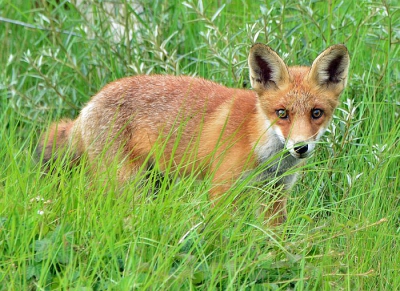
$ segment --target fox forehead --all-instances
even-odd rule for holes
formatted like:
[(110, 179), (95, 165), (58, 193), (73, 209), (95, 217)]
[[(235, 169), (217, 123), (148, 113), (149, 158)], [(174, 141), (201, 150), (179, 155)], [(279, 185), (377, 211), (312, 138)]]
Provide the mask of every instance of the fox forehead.
[(308, 114), (311, 110), (316, 108), (331, 111), (336, 107), (338, 101), (336, 96), (331, 96), (329, 91), (322, 90), (308, 83), (307, 77), (310, 67), (296, 66), (294, 67), (289, 67), (288, 69), (290, 77), (290, 82), (284, 90), (279, 90), (272, 94), (270, 93), (260, 97), (262, 103), (264, 103), (269, 110), (274, 111), (280, 109), (284, 109), (294, 114)]
[(282, 106), (284, 106), (284, 109), (288, 110), (293, 113), (301, 114), (307, 112), (316, 107), (320, 107), (318, 95), (309, 84), (306, 77), (309, 72), (310, 68), (306, 67), (290, 67), (288, 69), (290, 77), (290, 84), (286, 92), (282, 92)]
[(302, 115), (307, 114), (313, 109), (319, 109), (328, 110), (331, 108), (333, 108), (323, 94), (319, 94), (315, 92), (311, 89), (300, 88), (293, 88), (285, 94), (280, 98), (280, 102), (275, 103), (273, 107), (278, 106), (275, 110), (281, 109), (281, 108), (289, 111), (289, 113)]
[(291, 66), (293, 67), (288, 67), (288, 70), (292, 84), (295, 86), (301, 86), (304, 82), (310, 70), (310, 68), (305, 66)]

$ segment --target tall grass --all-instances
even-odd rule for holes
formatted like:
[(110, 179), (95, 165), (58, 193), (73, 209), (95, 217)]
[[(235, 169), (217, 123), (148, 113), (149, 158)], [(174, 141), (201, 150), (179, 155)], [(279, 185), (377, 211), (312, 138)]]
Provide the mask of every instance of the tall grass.
[[(399, 53), (400, 8), (395, 1), (270, 1), (266, 3), (233, 0), (224, 4), (220, 1), (122, 1), (110, 8), (105, 1), (82, 5), (65, 1), (4, 1), (0, 5), (0, 37), (2, 52), (0, 56), (0, 119), (0, 290), (7, 290), (165, 290), (400, 290), (399, 264), (400, 208), (399, 166), (400, 162)], [(345, 43), (352, 55), (349, 83), (328, 133), (314, 155), (300, 174), (300, 179), (290, 195), (288, 222), (272, 230), (253, 214), (260, 203), (267, 203), (265, 189), (242, 190), (249, 187), (242, 183), (227, 193), (223, 204), (213, 209), (207, 196), (210, 183), (198, 181), (193, 177), (168, 181), (154, 171), (148, 173), (146, 182), (136, 180), (121, 190), (113, 178), (116, 169), (110, 168), (108, 185), (90, 178), (85, 160), (77, 168), (67, 169), (57, 160), (51, 175), (43, 175), (35, 150), (39, 135), (52, 121), (62, 117), (76, 117), (83, 105), (106, 83), (127, 75), (160, 73), (197, 75), (234, 87), (248, 87), (247, 52), (253, 42), (268, 43), (290, 64), (309, 64), (326, 47), (335, 43)], [(241, 202), (238, 210), (233, 209), (234, 198)]]

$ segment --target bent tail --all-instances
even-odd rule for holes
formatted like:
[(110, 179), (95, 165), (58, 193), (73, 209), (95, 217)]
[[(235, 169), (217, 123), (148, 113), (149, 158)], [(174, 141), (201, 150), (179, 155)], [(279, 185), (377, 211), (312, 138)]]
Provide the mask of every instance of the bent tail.
[(74, 124), (74, 120), (63, 120), (56, 123), (52, 124), (48, 131), (42, 136), (39, 144), (36, 150), (37, 155), (40, 159), (43, 155), (43, 164), (47, 165), (51, 162), (61, 158), (67, 157), (70, 165), (74, 164), (78, 161), (81, 154), (76, 146), (73, 146), (77, 143), (72, 138), (76, 139), (75, 134), (72, 136)]

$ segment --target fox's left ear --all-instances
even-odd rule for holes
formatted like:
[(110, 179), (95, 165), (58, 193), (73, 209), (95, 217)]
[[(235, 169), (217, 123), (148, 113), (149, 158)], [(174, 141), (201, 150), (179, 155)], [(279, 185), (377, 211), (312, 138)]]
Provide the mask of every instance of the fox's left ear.
[(345, 87), (347, 83), (347, 78), (350, 61), (349, 55), (346, 46), (340, 44), (338, 45), (334, 45), (330, 47), (324, 51), (316, 58), (311, 67), (310, 71), (308, 75), (308, 80), (315, 85), (333, 91), (338, 95), (342, 92)]

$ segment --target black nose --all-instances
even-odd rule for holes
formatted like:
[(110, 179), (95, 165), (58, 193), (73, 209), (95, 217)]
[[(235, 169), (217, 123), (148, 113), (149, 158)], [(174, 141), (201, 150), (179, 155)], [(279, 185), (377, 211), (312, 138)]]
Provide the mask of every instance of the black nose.
[(307, 152), (308, 150), (308, 146), (307, 144), (305, 145), (294, 147), (294, 151), (299, 154), (303, 154)]

